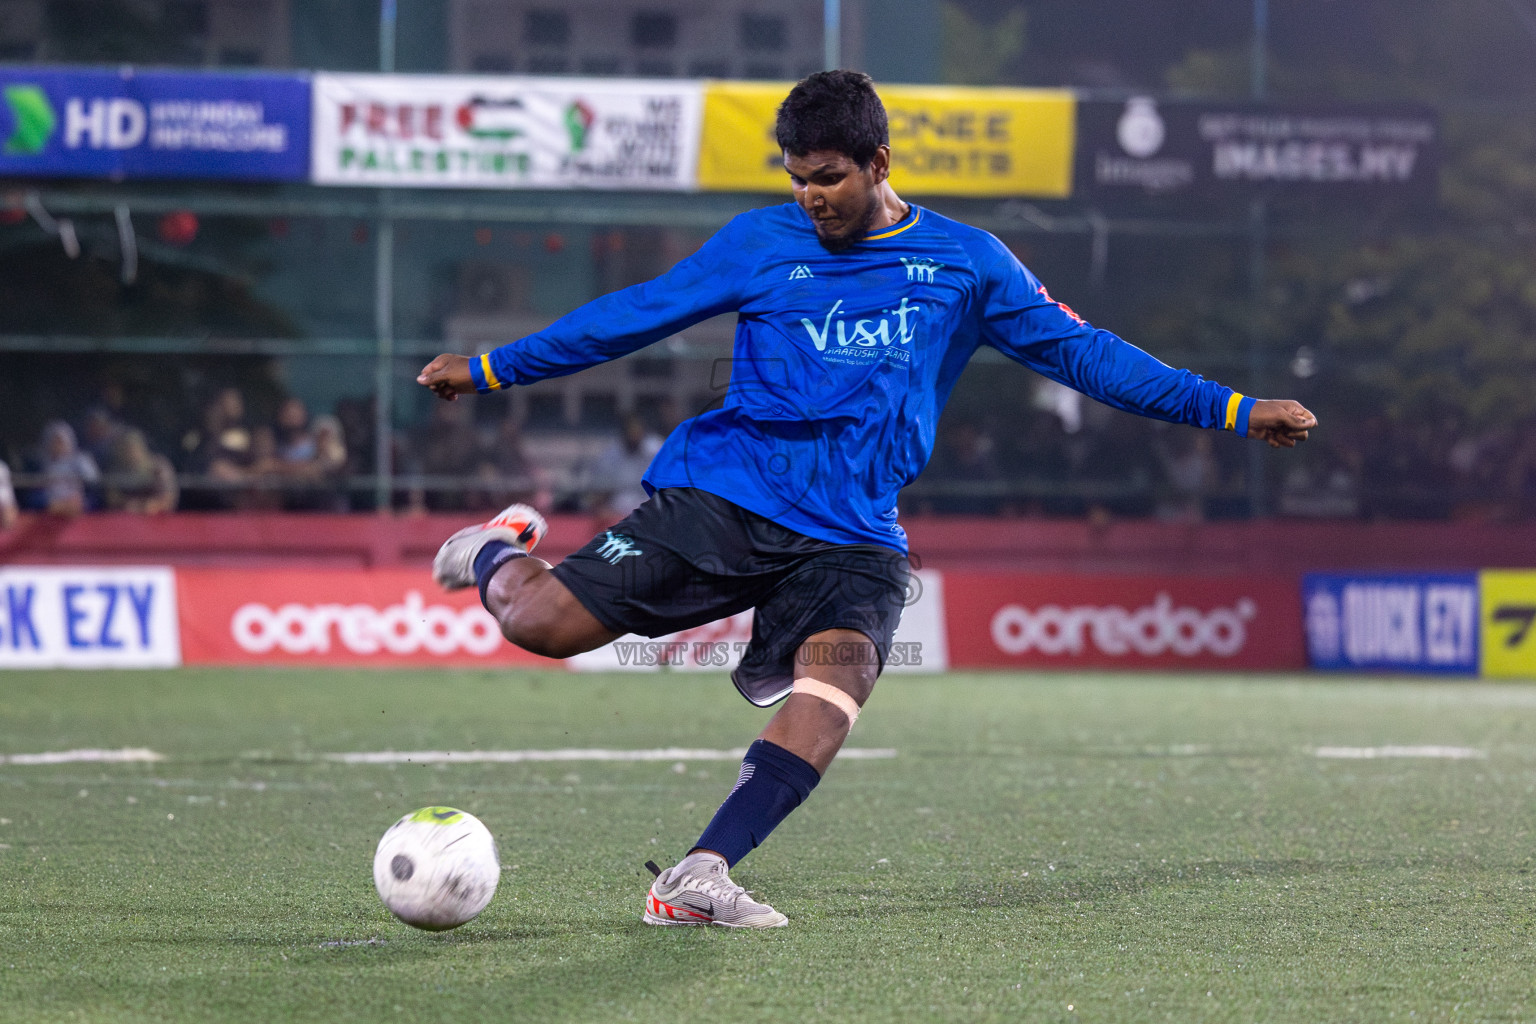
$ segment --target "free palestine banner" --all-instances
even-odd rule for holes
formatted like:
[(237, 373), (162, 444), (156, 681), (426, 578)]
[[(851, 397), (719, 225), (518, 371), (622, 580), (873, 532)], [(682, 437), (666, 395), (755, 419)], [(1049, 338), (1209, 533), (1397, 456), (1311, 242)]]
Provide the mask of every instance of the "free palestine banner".
[(322, 74), (314, 75), (312, 179), (317, 184), (370, 186), (649, 190), (690, 190), (695, 186), (702, 93), (697, 82), (450, 76)]

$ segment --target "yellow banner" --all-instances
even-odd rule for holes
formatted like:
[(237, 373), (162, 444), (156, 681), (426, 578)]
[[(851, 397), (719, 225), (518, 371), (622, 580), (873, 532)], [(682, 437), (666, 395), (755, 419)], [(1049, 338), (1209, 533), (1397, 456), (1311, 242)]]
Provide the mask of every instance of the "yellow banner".
[[(1073, 93), (1063, 90), (997, 89), (889, 85), (879, 90), (889, 118), (892, 155), (891, 183), (898, 193), (925, 195), (1067, 197), (1071, 191), (1075, 113)], [(719, 81), (706, 84), (698, 182), (703, 189), (745, 191), (788, 191), (789, 183), (774, 136), (775, 112), (793, 83), (748, 83)]]
[(1482, 651), (1481, 656), (1482, 674), (1486, 677), (1536, 679), (1536, 571), (1485, 571), (1480, 574)]

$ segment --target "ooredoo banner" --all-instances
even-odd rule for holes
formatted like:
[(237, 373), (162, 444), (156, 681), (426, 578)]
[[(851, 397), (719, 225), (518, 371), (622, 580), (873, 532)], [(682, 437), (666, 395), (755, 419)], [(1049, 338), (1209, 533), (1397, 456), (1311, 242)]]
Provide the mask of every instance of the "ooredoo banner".
[(475, 589), (443, 593), (423, 570), (381, 570), (368, 571), (179, 569), (176, 575), (182, 610), (182, 652), (186, 663), (319, 663), (365, 665), (410, 664), (490, 664), (559, 667), (561, 663), (532, 655), (505, 642), (494, 619), (481, 607)]
[(1306, 661), (1295, 579), (947, 573), (945, 586), (949, 660), (951, 667), (1284, 669), (1303, 668)]
[(344, 74), (320, 74), (313, 77), (313, 180), (319, 184), (430, 187), (659, 189), (686, 190), (695, 185), (702, 90), (699, 83), (640, 80)]
[(180, 661), (176, 588), (172, 570), (160, 567), (13, 567), (0, 569), (0, 668), (139, 668), (176, 666)]
[(310, 82), (302, 75), (193, 73), (159, 71), (32, 68), (15, 66), (0, 70), (0, 136), (6, 140), (0, 154), (0, 174), (50, 177), (221, 179), (256, 181), (299, 181), (308, 176), (310, 133)]
[[(888, 115), (892, 154), (891, 182), (902, 193), (992, 196), (1015, 195), (1064, 198), (1071, 192), (1075, 98), (1068, 90), (887, 86), (879, 90)], [(788, 181), (773, 130), (776, 110), (794, 84), (711, 81), (705, 86), (703, 139), (699, 157), (699, 186), (707, 189), (786, 192)]]

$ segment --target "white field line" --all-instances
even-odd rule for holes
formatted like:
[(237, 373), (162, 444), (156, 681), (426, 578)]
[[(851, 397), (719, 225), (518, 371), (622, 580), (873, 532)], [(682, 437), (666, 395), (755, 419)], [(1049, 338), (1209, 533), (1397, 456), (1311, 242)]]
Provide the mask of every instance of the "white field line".
[[(345, 764), (440, 763), (500, 763), (610, 761), (740, 761), (746, 754), (747, 748), (725, 749), (670, 748), (636, 749), (571, 748), (539, 750), (421, 751), (385, 751), (330, 753), (322, 755), (325, 760)], [(870, 760), (895, 758), (898, 752), (891, 748), (844, 748), (838, 755), (838, 759)]]
[(1348, 759), (1417, 758), (1460, 760), (1471, 759), (1488, 759), (1488, 752), (1474, 748), (1429, 745), (1425, 746), (1338, 747), (1321, 747), (1314, 749), (1315, 756), (1321, 758)]
[(25, 765), (50, 765), (85, 762), (106, 763), (157, 762), (165, 760), (166, 756), (146, 748), (123, 748), (115, 750), (96, 748), (84, 748), (65, 751), (0, 755), (0, 764)]

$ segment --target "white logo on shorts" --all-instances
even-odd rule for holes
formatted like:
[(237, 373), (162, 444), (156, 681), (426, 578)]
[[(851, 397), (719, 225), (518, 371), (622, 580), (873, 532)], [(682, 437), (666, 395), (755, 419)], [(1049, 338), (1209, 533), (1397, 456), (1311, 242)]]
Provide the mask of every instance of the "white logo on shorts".
[(605, 530), (605, 540), (596, 553), (599, 557), (604, 558), (612, 564), (616, 564), (624, 557), (631, 556), (638, 557), (644, 553), (635, 546), (631, 538)]

